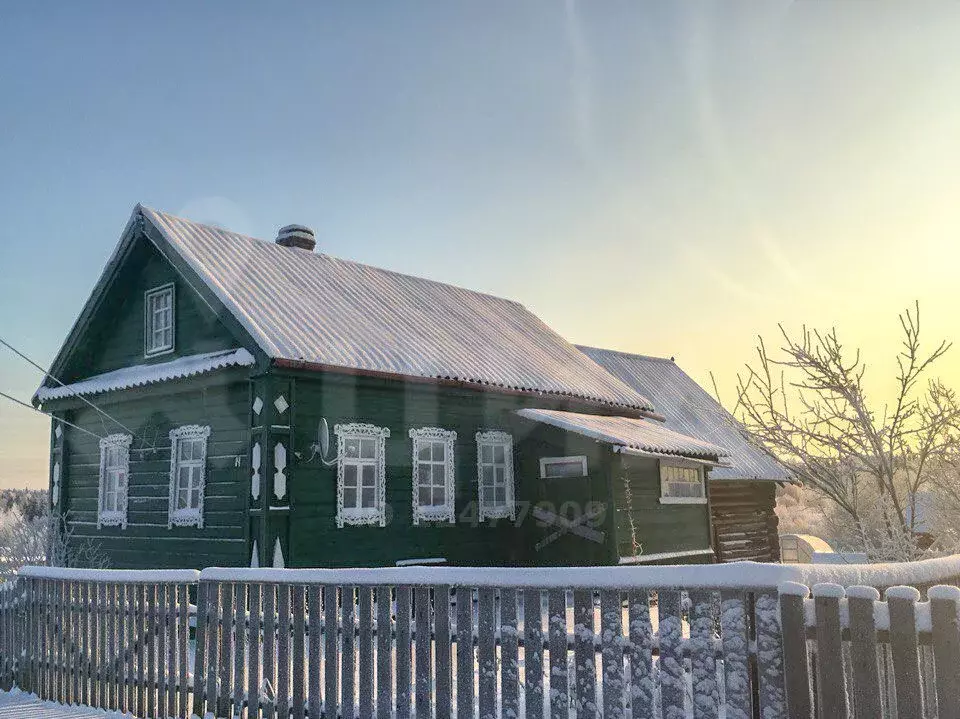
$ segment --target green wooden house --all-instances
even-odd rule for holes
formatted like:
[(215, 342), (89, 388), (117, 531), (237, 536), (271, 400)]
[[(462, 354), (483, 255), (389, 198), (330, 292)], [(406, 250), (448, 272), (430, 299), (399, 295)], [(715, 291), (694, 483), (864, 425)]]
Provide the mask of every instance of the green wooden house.
[(374, 566), (428, 563), (463, 565), (595, 565), (644, 562), (713, 561), (707, 475), (726, 453), (720, 446), (667, 429), (650, 400), (574, 347), (516, 302), (320, 254), (309, 228), (285, 226), (274, 241), (259, 240), (136, 206), (122, 238), (33, 401), (52, 414), (50, 496), (54, 510), (66, 514), (73, 542), (96, 542), (114, 567), (293, 566)]

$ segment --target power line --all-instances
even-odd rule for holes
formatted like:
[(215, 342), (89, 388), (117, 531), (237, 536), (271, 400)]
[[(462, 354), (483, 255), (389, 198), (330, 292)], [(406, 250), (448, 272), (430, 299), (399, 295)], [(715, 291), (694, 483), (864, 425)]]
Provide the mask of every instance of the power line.
[(104, 438), (97, 434), (61, 418), (55, 417), (53, 414), (46, 412), (1, 391), (0, 396), (28, 409), (49, 417), (54, 420), (74, 428), (98, 439), (103, 440)]
[[(48, 372), (45, 369), (0, 337), (0, 343), (36, 369), (46, 377), (53, 380), (63, 388), (67, 385), (59, 379)], [(133, 436), (138, 436), (135, 432), (114, 418), (109, 414), (97, 406), (81, 394), (75, 395), (87, 405), (126, 431)], [(49, 414), (43, 411), (42, 414)]]

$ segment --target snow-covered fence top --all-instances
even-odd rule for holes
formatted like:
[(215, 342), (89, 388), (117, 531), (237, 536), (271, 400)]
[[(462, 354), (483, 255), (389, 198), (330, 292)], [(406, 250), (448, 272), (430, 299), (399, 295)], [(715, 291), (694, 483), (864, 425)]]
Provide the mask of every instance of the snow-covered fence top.
[(164, 584), (194, 584), (199, 580), (201, 573), (196, 570), (181, 569), (169, 570), (124, 570), (65, 568), (55, 567), (25, 566), (18, 570), (18, 576), (42, 579), (119, 584), (135, 583)]
[(369, 586), (454, 586), (529, 589), (676, 589), (683, 590), (710, 589), (775, 590), (782, 582), (793, 582), (810, 586), (821, 583), (834, 583), (842, 586), (865, 585), (884, 588), (896, 585), (929, 586), (960, 581), (960, 555), (911, 563), (851, 565), (787, 565), (746, 562), (712, 565), (617, 567), (540, 568), (434, 567), (430, 566), (344, 569), (287, 569), (207, 568), (200, 573), (200, 580), (214, 582), (273, 583)]

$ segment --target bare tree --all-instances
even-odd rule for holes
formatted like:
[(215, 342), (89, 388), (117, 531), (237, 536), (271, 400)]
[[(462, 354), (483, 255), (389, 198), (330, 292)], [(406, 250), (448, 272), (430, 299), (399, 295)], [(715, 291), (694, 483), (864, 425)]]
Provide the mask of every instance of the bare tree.
[(76, 536), (67, 516), (49, 511), (39, 516), (26, 516), (17, 512), (8, 513), (7, 520), (0, 528), (0, 579), (13, 574), (23, 565), (43, 565), (69, 567), (105, 568), (109, 566), (107, 557), (98, 543), (88, 538), (82, 539)]
[(960, 405), (954, 392), (929, 375), (932, 365), (951, 348), (946, 341), (927, 353), (921, 348), (919, 304), (899, 316), (903, 339), (897, 359), (896, 395), (891, 403), (874, 407), (863, 385), (866, 368), (858, 350), (850, 352), (842, 344), (835, 329), (825, 332), (804, 328), (799, 336), (792, 336), (780, 325), (783, 343), (778, 357), (771, 356), (762, 338), (758, 341), (756, 362), (747, 365), (745, 373), (738, 375), (738, 394), (735, 412), (755, 438), (794, 468), (801, 480), (827, 497), (850, 518), (863, 548), (879, 558), (912, 559), (919, 555), (917, 498), (922, 491), (933, 486), (937, 473), (958, 445), (957, 429), (960, 424)]

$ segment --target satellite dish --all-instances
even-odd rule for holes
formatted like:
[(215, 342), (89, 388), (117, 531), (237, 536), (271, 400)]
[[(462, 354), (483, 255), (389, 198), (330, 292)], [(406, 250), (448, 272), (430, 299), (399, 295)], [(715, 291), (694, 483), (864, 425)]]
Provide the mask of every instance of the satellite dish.
[(318, 427), (318, 443), (320, 447), (321, 456), (325, 461), (329, 452), (329, 427), (326, 419), (321, 417)]

